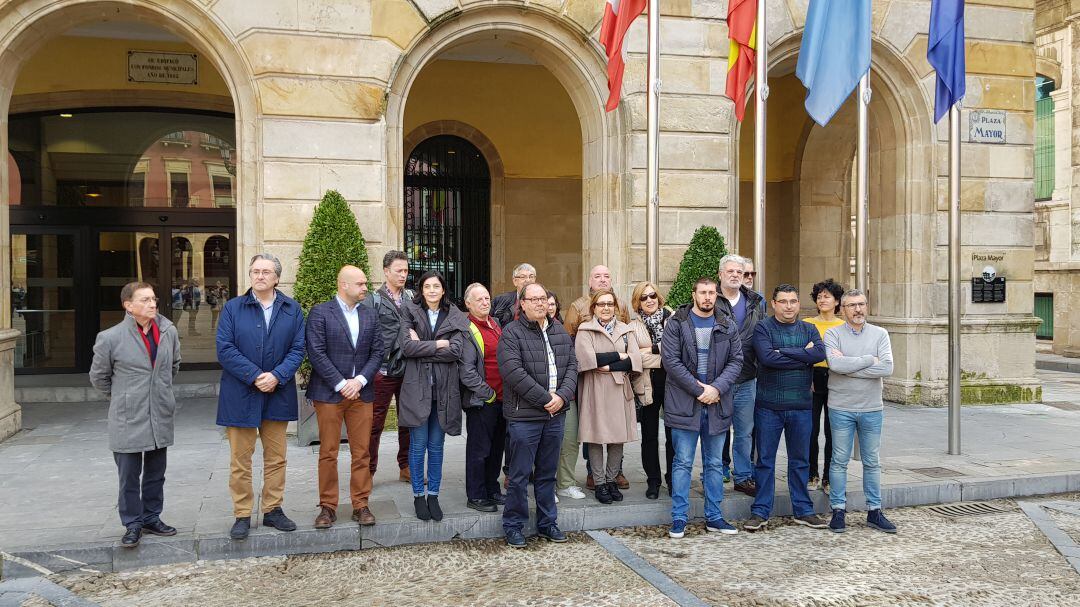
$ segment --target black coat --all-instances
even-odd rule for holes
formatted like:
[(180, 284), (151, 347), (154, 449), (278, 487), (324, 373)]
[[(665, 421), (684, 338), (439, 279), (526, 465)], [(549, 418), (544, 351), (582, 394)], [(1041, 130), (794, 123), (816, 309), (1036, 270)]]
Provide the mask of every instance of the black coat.
[[(758, 372), (756, 355), (753, 348), (753, 338), (756, 325), (766, 316), (763, 304), (764, 296), (744, 286), (740, 286), (741, 296), (746, 300), (747, 313), (742, 324), (739, 329), (743, 353), (743, 366), (735, 383), (741, 383), (755, 378)], [(720, 293), (717, 303), (717, 307), (721, 308), (729, 317), (734, 318), (734, 314), (727, 299)]]
[[(539, 324), (522, 317), (504, 327), (497, 351), (497, 358), (503, 381), (503, 405), (504, 417), (510, 421), (541, 421), (552, 417), (543, 407), (552, 399), (548, 390), (549, 380), (548, 361), (542, 333)], [(577, 362), (572, 341), (562, 324), (548, 320), (546, 333), (555, 358), (557, 371), (556, 394), (562, 398), (564, 405), (555, 415), (564, 414), (576, 396), (577, 378)]]
[[(440, 426), (446, 434), (453, 436), (460, 435), (462, 411), (460, 391), (459, 364), (465, 340), (470, 339), (467, 316), (453, 305), (446, 309), (446, 316), (433, 333), (426, 310), (410, 302), (402, 306), (403, 315), (401, 326), (401, 348), (406, 362), (403, 382), (398, 402), (398, 425), (407, 428), (417, 427), (426, 424), (432, 409), (432, 400), (436, 401)], [(449, 340), (449, 348), (436, 348), (437, 340)], [(409, 330), (415, 330), (419, 340), (411, 340)], [(434, 387), (431, 382), (433, 374), (435, 379)]]
[(387, 367), (387, 377), (401, 378), (404, 374), (405, 364), (401, 351), (400, 335), (401, 317), (408, 302), (412, 300), (414, 295), (412, 291), (404, 288), (402, 296), (403, 303), (400, 310), (394, 303), (385, 285), (361, 301), (361, 305), (374, 309), (378, 314), (381, 339), (384, 350), (382, 365)]
[(517, 291), (510, 291), (496, 296), (492, 301), (491, 310), (491, 315), (504, 327), (514, 320), (518, 308)]

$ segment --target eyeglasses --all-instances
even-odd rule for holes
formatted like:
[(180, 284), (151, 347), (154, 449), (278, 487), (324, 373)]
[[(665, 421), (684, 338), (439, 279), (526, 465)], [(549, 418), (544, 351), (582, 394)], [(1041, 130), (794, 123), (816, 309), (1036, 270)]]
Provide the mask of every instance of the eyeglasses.
[(514, 276), (513, 277), (513, 278), (518, 279), (534, 279), (536, 278), (536, 274), (519, 274)]
[(544, 304), (542, 305), (547, 305), (548, 298), (546, 296), (542, 297), (523, 298), (522, 300), (533, 305)]
[(757, 272), (755, 271), (745, 271), (744, 273), (743, 271), (743, 276), (748, 278), (752, 278), (756, 277)]
[(601, 308), (614, 308), (615, 304), (612, 302), (597, 302), (594, 307)]
[(133, 301), (145, 305), (152, 303), (156, 303), (160, 300), (156, 297), (144, 297)]
[(658, 299), (658, 294), (654, 292), (650, 293), (644, 294), (639, 297), (639, 301), (644, 302), (648, 300), (654, 300)]
[(850, 303), (843, 304), (843, 307), (851, 309), (864, 308), (868, 306), (868, 302), (852, 302)]
[(272, 270), (250, 270), (250, 275), (256, 277), (267, 277), (277, 274)]

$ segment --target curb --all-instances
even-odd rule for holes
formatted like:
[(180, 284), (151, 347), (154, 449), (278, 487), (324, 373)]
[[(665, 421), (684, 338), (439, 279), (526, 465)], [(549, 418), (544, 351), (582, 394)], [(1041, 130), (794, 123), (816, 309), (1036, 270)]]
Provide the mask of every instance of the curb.
[(1080, 373), (1080, 359), (1072, 360), (1042, 360), (1036, 357), (1036, 369), (1043, 370), (1076, 373)]
[[(213, 560), (337, 552), (467, 539), (499, 538), (503, 536), (501, 514), (462, 513), (448, 516), (441, 522), (424, 522), (403, 517), (368, 527), (346, 524), (328, 530), (302, 529), (289, 533), (261, 528), (254, 530), (247, 540), (238, 542), (229, 539), (225, 533), (199, 536), (187, 534), (169, 538), (146, 537), (137, 549), (120, 548), (115, 542), (95, 542), (9, 551), (15, 559), (0, 559), (0, 580), (40, 576), (42, 567), (52, 573), (83, 571), (114, 572), (158, 565)], [(969, 480), (947, 479), (882, 487), (883, 507), (893, 508), (1053, 494), (1080, 491), (1080, 471)], [(560, 508), (559, 525), (566, 532), (638, 526), (666, 525), (670, 523), (670, 502), (663, 501), (605, 506), (563, 503)], [(723, 504), (724, 516), (730, 520), (743, 520), (749, 516), (752, 499), (729, 490)], [(848, 511), (865, 510), (865, 497), (860, 489), (848, 492)], [(792, 515), (790, 500), (786, 494), (776, 495), (774, 516)], [(821, 491), (812, 491), (811, 495), (817, 512), (828, 512), (828, 499)], [(696, 519), (703, 515), (703, 497), (691, 497), (691, 516)], [(535, 532), (535, 520), (531, 519), (526, 528), (527, 535)], [(37, 569), (16, 562), (29, 562)]]

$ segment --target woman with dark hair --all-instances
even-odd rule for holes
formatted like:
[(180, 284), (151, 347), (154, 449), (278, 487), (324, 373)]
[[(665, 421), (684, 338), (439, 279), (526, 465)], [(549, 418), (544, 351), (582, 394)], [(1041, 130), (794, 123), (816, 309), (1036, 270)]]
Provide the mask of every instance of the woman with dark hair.
[(557, 296), (553, 291), (547, 291), (548, 301), (548, 317), (562, 324), (563, 320), (561, 312), (561, 305)]
[(437, 272), (430, 271), (419, 277), (417, 294), (412, 301), (403, 306), (401, 329), (401, 350), (406, 364), (402, 389), (398, 402), (398, 425), (410, 429), (409, 465), (417, 519), (441, 521), (443, 514), (438, 499), (442, 474), (444, 435), (460, 435), (462, 414), (458, 362), (461, 357), (464, 341), (469, 336), (468, 319), (457, 307), (451, 305), (444, 278)]
[[(828, 365), (825, 360), (813, 366), (813, 387), (812, 429), (809, 459), (809, 478), (808, 489), (813, 490), (820, 484), (823, 490), (828, 491), (829, 466), (831, 462), (832, 448), (831, 430), (828, 411)], [(811, 295), (819, 315), (804, 320), (816, 327), (822, 339), (827, 330), (843, 324), (844, 320), (838, 316), (844, 290), (842, 286), (830, 278), (813, 285)], [(819, 476), (818, 462), (820, 421), (823, 415), (825, 420), (824, 466), (823, 473)]]

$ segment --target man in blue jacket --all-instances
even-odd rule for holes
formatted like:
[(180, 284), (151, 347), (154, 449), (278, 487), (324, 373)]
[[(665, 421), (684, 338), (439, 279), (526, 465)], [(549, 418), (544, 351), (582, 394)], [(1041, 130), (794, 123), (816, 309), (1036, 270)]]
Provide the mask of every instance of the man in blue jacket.
[(812, 420), (812, 395), (813, 365), (824, 360), (826, 355), (819, 333), (813, 325), (798, 320), (800, 305), (797, 287), (789, 284), (780, 284), (773, 290), (772, 301), (774, 315), (759, 322), (754, 331), (753, 345), (758, 364), (758, 373), (754, 425), (758, 456), (754, 472), (757, 490), (750, 517), (743, 525), (746, 530), (755, 531), (765, 528), (773, 507), (775, 483), (775, 462), (781, 434), (785, 439), (788, 467), (787, 477), (791, 502), (796, 523), (818, 529), (828, 528), (826, 522), (816, 515), (807, 490), (809, 468), (808, 459)]
[(298, 404), (295, 375), (305, 356), (304, 316), (299, 304), (276, 289), (282, 270), (281, 262), (273, 254), (261, 253), (253, 257), (249, 266), (250, 290), (226, 303), (219, 318), (216, 341), (218, 360), (222, 367), (217, 418), (217, 424), (226, 427), (231, 453), (229, 486), (234, 504), (235, 522), (230, 532), (231, 539), (240, 540), (248, 536), (254, 499), (252, 483), (251, 460), (257, 438), (261, 440), (263, 449), (264, 475), (261, 505), (263, 525), (291, 532), (297, 527), (282, 511), (286, 469), (286, 431), (288, 422), (298, 419)]
[(369, 465), (369, 449), (375, 392), (374, 379), (382, 361), (383, 349), (378, 313), (372, 308), (359, 304), (367, 295), (367, 279), (362, 269), (346, 264), (337, 276), (338, 292), (333, 299), (313, 307), (308, 316), (306, 332), (307, 349), (312, 369), (306, 396), (313, 401), (318, 422), (320, 443), (318, 474), (320, 511), (313, 526), (318, 529), (330, 528), (335, 521), (339, 495), (338, 476), (338, 455), (343, 421), (350, 443), (351, 463), (350, 494), (353, 510), (352, 519), (365, 526), (374, 525), (376, 521), (368, 506), (372, 485), (372, 477)]
[(693, 464), (699, 439), (702, 449), (706, 531), (732, 535), (738, 531), (723, 518), (721, 509), (724, 487), (722, 460), (723, 445), (734, 415), (733, 388), (741, 370), (744, 358), (739, 328), (726, 312), (716, 306), (717, 280), (705, 276), (694, 284), (693, 303), (681, 306), (672, 316), (665, 327), (661, 348), (663, 365), (667, 372), (664, 406), (664, 423), (671, 431), (675, 454), (672, 471), (672, 523), (668, 536), (682, 539), (689, 515), (689, 497)]

